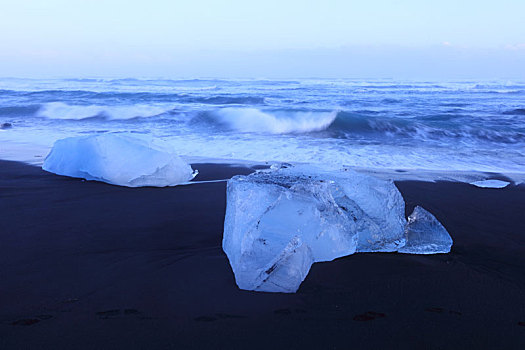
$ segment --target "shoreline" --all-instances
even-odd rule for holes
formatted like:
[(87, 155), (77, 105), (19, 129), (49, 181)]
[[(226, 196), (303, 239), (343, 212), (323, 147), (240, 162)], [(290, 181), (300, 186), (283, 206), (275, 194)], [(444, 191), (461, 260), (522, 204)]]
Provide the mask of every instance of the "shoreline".
[[(324, 168), (324, 167), (333, 168), (347, 167), (358, 172), (385, 179), (393, 179), (397, 181), (424, 181), (429, 182), (442, 181), (470, 183), (476, 181), (491, 179), (496, 179), (510, 182), (514, 184), (525, 184), (525, 172), (512, 169), (502, 169), (476, 165), (478, 170), (464, 170), (464, 166), (455, 170), (445, 170), (438, 168), (390, 167), (381, 167), (341, 164), (314, 162), (293, 162), (300, 164), (309, 164)], [(10, 139), (0, 142), (1, 161), (20, 162), (34, 166), (41, 167), (47, 155), (52, 150), (52, 143), (46, 146), (22, 142), (15, 142)], [(197, 156), (179, 155), (186, 162), (193, 165), (202, 164), (215, 164), (220, 166), (227, 164), (242, 167), (268, 166), (287, 162), (280, 160), (263, 160), (207, 157)]]
[[(128, 188), (58, 176), (20, 162), (0, 161), (0, 349), (35, 348), (45, 349), (80, 348), (263, 348), (269, 346), (299, 348), (346, 348), (350, 345), (357, 348), (520, 348), (525, 342), (525, 280), (525, 224), (521, 218), (525, 209), (525, 185), (512, 185), (502, 189), (479, 188), (465, 183), (449, 182), (395, 181), (405, 200), (408, 215), (417, 204), (429, 210), (447, 229), (454, 240), (451, 254), (421, 256), (390, 253), (359, 253), (329, 262), (315, 264), (296, 294), (278, 294), (242, 291), (237, 288), (229, 263), (221, 247), (226, 192), (224, 182), (161, 188)], [(199, 181), (221, 179), (254, 171), (250, 167), (210, 164), (194, 164), (200, 172)]]
[[(525, 184), (525, 172), (499, 171), (501, 172), (476, 170), (471, 171), (461, 170), (411, 169), (413, 168), (370, 168), (357, 166), (343, 165), (340, 166), (365, 174), (377, 177), (384, 180), (391, 179), (395, 181), (412, 181), (435, 182), (443, 181), (450, 182), (459, 182), (469, 184), (476, 181), (490, 180), (495, 179), (509, 182), (514, 185), (518, 185)], [(51, 147), (41, 147), (34, 145), (26, 145), (9, 142), (0, 146), (0, 150), (3, 154), (0, 161), (17, 162), (40, 168), (42, 166), (47, 155), (50, 151)], [(252, 168), (257, 169), (263, 167), (268, 167), (274, 164), (287, 163), (282, 161), (262, 161), (235, 159), (229, 159), (189, 156), (180, 156), (184, 161), (193, 166), (207, 165), (230, 166), (241, 168)], [(327, 167), (336, 169), (341, 167), (318, 163), (306, 163), (296, 162), (299, 164), (309, 164), (323, 168)], [(20, 147), (29, 147), (25, 152), (20, 152)]]

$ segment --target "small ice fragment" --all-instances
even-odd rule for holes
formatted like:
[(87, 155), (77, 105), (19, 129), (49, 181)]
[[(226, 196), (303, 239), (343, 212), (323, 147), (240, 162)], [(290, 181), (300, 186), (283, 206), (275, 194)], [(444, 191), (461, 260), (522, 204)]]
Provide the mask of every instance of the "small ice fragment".
[(509, 185), (510, 183), (505, 181), (493, 179), (489, 180), (485, 180), (477, 181), (470, 183), (471, 184), (478, 187), (485, 188), (503, 188)]
[(68, 138), (56, 141), (50, 153), (46, 158), (42, 168), (46, 171), (61, 175), (105, 182), (116, 185), (131, 187), (153, 186), (157, 187), (174, 186), (191, 180), (197, 173), (193, 172), (192, 168), (173, 152), (170, 147), (160, 140), (144, 135), (124, 133), (107, 133), (95, 135)]
[(446, 253), (450, 252), (451, 247), (453, 243), (452, 239), (447, 231), (437, 219), (430, 213), (421, 207), (420, 206), (416, 206), (412, 214), (409, 216), (405, 231), (406, 233), (406, 244), (398, 250), (399, 253), (418, 254), (427, 254)]

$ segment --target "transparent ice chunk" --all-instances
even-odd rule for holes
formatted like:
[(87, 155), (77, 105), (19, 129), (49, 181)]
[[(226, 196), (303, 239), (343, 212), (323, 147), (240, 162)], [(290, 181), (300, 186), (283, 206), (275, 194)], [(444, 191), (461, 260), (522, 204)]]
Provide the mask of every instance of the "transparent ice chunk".
[(196, 174), (189, 165), (173, 152), (171, 148), (160, 140), (144, 135), (124, 133), (107, 133), (101, 134), (68, 138), (56, 141), (50, 153), (46, 158), (42, 168), (46, 171), (61, 175), (105, 182), (116, 185), (132, 187), (151, 186), (160, 187), (177, 185), (191, 180)]
[(510, 184), (509, 182), (495, 179), (491, 179), (487, 180), (483, 180), (469, 183), (471, 184), (478, 187), (485, 188), (503, 188), (509, 185)]
[(228, 256), (238, 284), (241, 289), (280, 292), (294, 292), (306, 276), (313, 262), (328, 261), (360, 251), (395, 251), (405, 243), (404, 229), (406, 222), (404, 215), (404, 202), (393, 182), (381, 180), (349, 170), (327, 171), (309, 166), (286, 166), (274, 170), (260, 172), (246, 176), (237, 176), (229, 180), (227, 188), (227, 206), (224, 229), (223, 248)]
[(446, 253), (450, 252), (453, 243), (452, 239), (447, 231), (439, 221), (430, 213), (421, 207), (420, 206), (416, 206), (412, 214), (409, 216), (406, 228), (406, 245), (398, 250), (399, 253), (418, 254), (427, 254)]

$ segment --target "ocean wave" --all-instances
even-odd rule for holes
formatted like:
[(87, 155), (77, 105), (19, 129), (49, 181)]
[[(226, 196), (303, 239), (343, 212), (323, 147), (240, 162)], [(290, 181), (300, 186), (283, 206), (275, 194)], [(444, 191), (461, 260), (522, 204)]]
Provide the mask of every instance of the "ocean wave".
[(161, 103), (165, 102), (188, 103), (194, 103), (216, 105), (226, 105), (230, 104), (247, 105), (260, 105), (265, 103), (265, 97), (260, 96), (221, 94), (214, 94), (206, 93), (206, 96), (202, 96), (202, 91), (194, 88), (181, 89), (176, 92), (126, 92), (120, 91), (116, 92), (112, 91), (70, 90), (51, 90), (29, 91), (0, 90), (0, 92), (7, 96), (44, 103), (58, 101), (77, 101), (80, 99), (85, 101), (90, 100), (94, 102), (111, 104), (125, 101), (131, 103)]
[(0, 107), (0, 116), (11, 117), (31, 116), (38, 112), (41, 107), (41, 105), (36, 104), (34, 105), (16, 106), (12, 106)]
[(306, 133), (324, 130), (330, 126), (337, 116), (337, 112), (318, 112), (296, 111), (265, 111), (253, 108), (237, 108), (229, 107), (198, 114), (193, 121), (195, 123), (205, 123), (244, 133), (290, 134), (297, 133)]
[(157, 116), (168, 112), (173, 108), (164, 106), (140, 105), (116, 105), (112, 106), (94, 105), (70, 105), (60, 102), (51, 102), (45, 104), (37, 111), (36, 116), (51, 119), (62, 119), (79, 120), (93, 118), (112, 120), (124, 120), (136, 118), (141, 118)]
[(113, 86), (152, 86), (175, 87), (193, 87), (197, 88), (199, 87), (216, 86), (219, 84), (222, 86), (228, 85), (230, 86), (234, 86), (238, 84), (237, 82), (232, 80), (214, 79), (145, 79), (127, 78), (122, 79), (110, 79), (104, 82)]
[(501, 114), (505, 115), (525, 115), (525, 108), (517, 108), (515, 109), (506, 111)]
[(189, 102), (207, 104), (221, 105), (236, 104), (252, 105), (263, 104), (265, 103), (265, 97), (245, 96), (212, 96), (210, 97), (191, 97), (183, 98), (184, 102)]
[(191, 119), (190, 124), (203, 124), (221, 129), (245, 133), (282, 134), (317, 133), (316, 138), (359, 139), (368, 142), (398, 142), (409, 143), (413, 141), (431, 141), (446, 144), (460, 140), (472, 142), (487, 142), (508, 144), (525, 143), (525, 131), (521, 129), (494, 129), (486, 126), (482, 123), (474, 124), (464, 124), (470, 116), (453, 114), (434, 115), (431, 119), (426, 116), (405, 118), (389, 117), (345, 111), (334, 111), (330, 112), (293, 110), (262, 110), (254, 108), (244, 108), (229, 107), (210, 111), (199, 112)]
[(401, 83), (399, 84), (393, 84), (383, 83), (385, 84), (377, 83), (351, 83), (347, 85), (352, 87), (361, 89), (378, 90), (402, 90), (407, 89), (411, 90), (424, 89), (446, 89), (445, 85), (437, 84), (422, 83), (406, 84)]
[(354, 112), (339, 111), (337, 117), (328, 129), (329, 131), (346, 133), (350, 132), (355, 133), (369, 133), (384, 132), (388, 131), (393, 132), (400, 131), (410, 125), (408, 119), (398, 119), (377, 117), (363, 114), (366, 111)]
[(510, 94), (514, 95), (517, 94), (521, 94), (525, 93), (525, 90), (480, 90), (479, 92), (485, 93), (488, 94)]
[(91, 83), (99, 83), (107, 81), (105, 80), (107, 79), (95, 78), (65, 78), (64, 81), (68, 82), (72, 82)]
[(521, 130), (497, 130), (478, 125), (465, 125), (459, 122), (453, 122), (454, 119), (460, 119), (466, 116), (457, 116), (439, 115), (432, 119), (427, 117), (417, 118), (399, 118), (368, 116), (349, 112), (341, 111), (326, 131), (332, 133), (331, 137), (344, 138), (350, 138), (361, 137), (369, 140), (388, 137), (394, 140), (405, 139), (424, 141), (440, 141), (447, 145), (447, 140), (458, 139), (512, 144), (525, 142), (525, 132)]
[(400, 99), (390, 98), (384, 98), (381, 102), (385, 104), (396, 104), (404, 102)]
[(525, 88), (525, 84), (519, 83), (503, 83), (505, 84), (497, 83), (489, 83), (487, 84), (473, 84), (475, 85), (471, 87), (474, 89), (479, 89), (483, 90), (488, 89), (506, 90), (513, 89), (521, 89)]
[(126, 100), (138, 102), (143, 101), (153, 102), (156, 101), (174, 101), (181, 98), (184, 98), (188, 95), (181, 93), (170, 93), (138, 92), (124, 92), (102, 91), (80, 90), (42, 90), (38, 91), (10, 91), (11, 94), (15, 96), (46, 99), (59, 99), (63, 100), (71, 99), (76, 100), (81, 99), (104, 100), (114, 100), (119, 101)]

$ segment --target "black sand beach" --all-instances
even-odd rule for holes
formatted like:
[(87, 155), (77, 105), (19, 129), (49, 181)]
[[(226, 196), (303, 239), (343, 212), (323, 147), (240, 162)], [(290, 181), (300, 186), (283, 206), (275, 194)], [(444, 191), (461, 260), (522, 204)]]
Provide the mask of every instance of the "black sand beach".
[[(38, 168), (14, 162), (0, 161), (0, 349), (176, 349), (199, 348), (244, 349), (250, 348), (381, 349), (525, 349), (525, 186), (512, 186), (502, 189), (481, 189), (467, 184), (451, 183), (398, 182), (397, 186), (407, 202), (407, 212), (418, 204), (432, 212), (449, 231), (454, 240), (452, 253), (444, 255), (418, 256), (395, 254), (357, 254), (326, 263), (316, 263), (296, 294), (257, 293), (239, 290), (221, 245), (225, 205), (225, 182), (209, 183), (171, 188), (125, 188), (48, 174)], [(252, 170), (218, 165), (198, 165), (202, 180), (224, 178)]]

